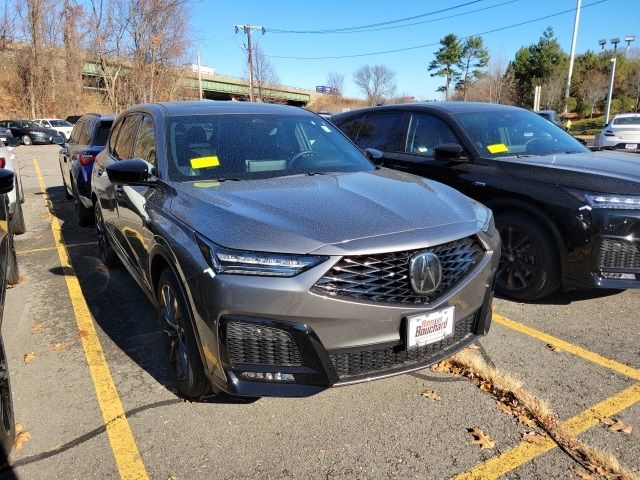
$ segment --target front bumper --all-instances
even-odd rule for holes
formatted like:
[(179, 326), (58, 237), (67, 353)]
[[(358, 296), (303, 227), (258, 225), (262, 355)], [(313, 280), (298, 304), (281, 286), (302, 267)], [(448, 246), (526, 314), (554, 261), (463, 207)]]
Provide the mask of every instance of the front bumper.
[[(454, 353), (489, 331), (494, 278), (499, 258), (499, 235), (494, 231), (495, 236), (482, 238), (486, 250), (481, 259), (464, 278), (441, 297), (426, 305), (405, 305), (361, 302), (319, 295), (310, 291), (315, 284), (341, 257), (333, 257), (323, 264), (292, 278), (271, 278), (228, 275), (202, 276), (209, 288), (198, 288), (204, 294), (200, 299), (206, 306), (206, 315), (196, 320), (206, 368), (216, 389), (238, 396), (305, 396), (314, 394), (328, 387), (378, 379), (426, 367)], [(454, 332), (449, 337), (427, 346), (407, 349), (405, 345), (406, 317), (455, 305)]]
[(623, 289), (640, 288), (640, 210), (610, 209), (596, 209), (584, 211), (578, 214), (576, 227), (581, 223), (584, 234), (583, 240), (569, 252), (564, 281), (565, 288), (600, 288)]

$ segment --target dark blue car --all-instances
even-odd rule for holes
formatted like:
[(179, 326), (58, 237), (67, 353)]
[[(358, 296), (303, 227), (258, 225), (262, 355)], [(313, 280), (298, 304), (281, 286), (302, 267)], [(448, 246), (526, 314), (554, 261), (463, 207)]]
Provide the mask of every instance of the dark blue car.
[(78, 224), (84, 226), (91, 225), (94, 220), (93, 208), (91, 200), (91, 172), (96, 155), (104, 148), (113, 122), (117, 118), (113, 115), (88, 114), (81, 116), (75, 125), (68, 142), (62, 146), (59, 156), (60, 167), (67, 197), (75, 199)]

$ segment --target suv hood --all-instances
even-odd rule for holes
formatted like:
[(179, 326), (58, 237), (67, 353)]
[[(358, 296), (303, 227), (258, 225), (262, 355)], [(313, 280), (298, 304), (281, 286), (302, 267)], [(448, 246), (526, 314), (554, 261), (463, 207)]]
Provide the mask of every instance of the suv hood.
[(176, 195), (171, 204), (171, 213), (212, 241), (225, 247), (248, 250), (305, 254), (311, 252), (330, 255), (382, 251), (394, 251), (428, 246), (471, 235), (477, 231), (475, 211), (468, 198), (447, 186), (411, 175), (386, 169), (371, 172), (343, 173), (324, 175), (304, 175), (255, 180), (227, 181), (217, 185), (211, 182), (175, 183)]
[(496, 160), (508, 174), (517, 177), (554, 184), (594, 192), (624, 194), (640, 194), (640, 154), (605, 151), (590, 152), (517, 158), (507, 158)]

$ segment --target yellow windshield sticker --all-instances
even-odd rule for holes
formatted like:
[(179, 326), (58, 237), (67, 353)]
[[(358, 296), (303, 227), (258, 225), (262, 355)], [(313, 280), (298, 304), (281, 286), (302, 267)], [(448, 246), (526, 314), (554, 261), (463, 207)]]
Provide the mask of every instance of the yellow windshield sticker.
[(501, 143), (497, 144), (487, 145), (487, 148), (490, 153), (495, 154), (500, 153), (504, 153), (508, 152), (508, 147), (504, 144)]
[(196, 187), (203, 188), (212, 187), (216, 187), (220, 185), (219, 181), (213, 180), (208, 180), (210, 181), (205, 181), (195, 182), (192, 184)]
[(220, 166), (219, 160), (217, 156), (207, 156), (205, 157), (199, 157), (190, 159), (191, 168), (196, 169), (216, 167)]

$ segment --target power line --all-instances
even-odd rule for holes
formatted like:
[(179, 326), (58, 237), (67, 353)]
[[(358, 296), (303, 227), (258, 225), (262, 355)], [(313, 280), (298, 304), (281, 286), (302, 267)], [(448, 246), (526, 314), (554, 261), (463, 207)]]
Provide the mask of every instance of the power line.
[(342, 33), (366, 28), (377, 27), (416, 19), (452, 10), (483, 1), (485, 0), (473, 0), (462, 4), (410, 17), (372, 24), (340, 28), (319, 30), (293, 30), (269, 29), (269, 32), (276, 33), (299, 34), (314, 34), (337, 33)]
[(417, 25), (421, 25), (454, 18), (492, 9), (509, 4), (517, 2), (522, 0), (508, 0), (500, 3), (464, 12), (445, 16), (427, 20), (399, 25), (394, 25), (382, 27), (366, 29), (335, 32), (324, 32), (327, 33), (347, 34), (358, 33), (362, 33), (394, 29), (403, 28)]
[[(335, 56), (305, 57), (269, 55), (268, 58), (303, 60), (339, 59), (372, 56), (391, 53), (396, 53), (419, 49), (439, 45), (439, 42), (435, 42), (402, 48), (383, 51), (356, 54)], [(544, 16), (514, 24), (466, 36), (458, 37), (462, 40), (474, 36), (480, 36), (505, 30), (525, 25), (550, 18), (551, 18), (575, 11), (575, 7), (567, 10)], [(610, 1), (611, 0), (600, 0), (582, 6), (582, 9), (592, 6)]]

